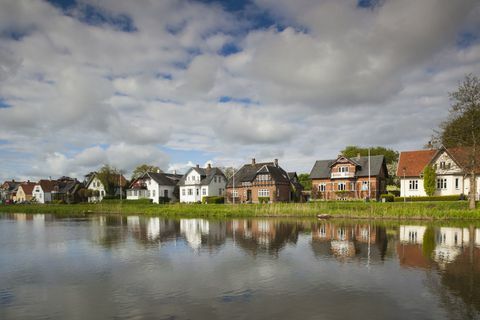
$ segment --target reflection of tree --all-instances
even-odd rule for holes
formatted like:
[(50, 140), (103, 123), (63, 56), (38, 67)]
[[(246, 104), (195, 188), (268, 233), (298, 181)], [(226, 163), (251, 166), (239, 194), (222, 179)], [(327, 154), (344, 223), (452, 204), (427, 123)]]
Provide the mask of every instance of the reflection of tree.
[(99, 216), (97, 219), (93, 220), (93, 224), (96, 230), (97, 243), (102, 246), (106, 248), (110, 248), (115, 247), (125, 241), (128, 236), (128, 230), (121, 226), (126, 225), (126, 218), (120, 215), (108, 215), (106, 216)]
[(435, 231), (433, 227), (432, 226), (428, 226), (425, 231), (424, 235), (423, 236), (423, 248), (422, 246), (424, 258), (431, 259), (436, 246), (435, 239)]

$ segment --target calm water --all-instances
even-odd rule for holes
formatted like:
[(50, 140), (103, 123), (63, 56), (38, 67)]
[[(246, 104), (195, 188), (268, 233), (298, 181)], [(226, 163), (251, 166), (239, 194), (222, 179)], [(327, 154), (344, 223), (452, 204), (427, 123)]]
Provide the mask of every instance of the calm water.
[(363, 221), (325, 222), (310, 220), (204, 220), (200, 219), (168, 220), (159, 218), (102, 216), (63, 219), (48, 215), (18, 215), (0, 215), (0, 319), (223, 319), (480, 319), (480, 225), (440, 226), (367, 223)]

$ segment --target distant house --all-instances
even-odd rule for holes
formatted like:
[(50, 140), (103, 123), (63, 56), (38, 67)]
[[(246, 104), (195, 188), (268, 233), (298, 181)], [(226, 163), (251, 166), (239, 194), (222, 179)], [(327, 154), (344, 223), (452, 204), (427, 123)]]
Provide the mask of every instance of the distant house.
[(310, 176), (312, 183), (312, 189), (315, 194), (317, 199), (330, 200), (364, 199), (370, 197), (378, 200), (381, 194), (386, 193), (386, 180), (388, 173), (384, 156), (382, 155), (367, 157), (358, 156), (353, 158), (348, 158), (340, 154), (337, 159), (329, 160), (321, 160), (317, 161), (311, 171)]
[(16, 191), (17, 193), (18, 188), (22, 182), (21, 182), (13, 180), (9, 181), (5, 181), (0, 187), (0, 200), (2, 201), (9, 200), (13, 201), (16, 196)]
[(66, 203), (72, 203), (79, 202), (84, 200), (81, 196), (79, 191), (85, 186), (80, 182), (76, 179), (67, 177), (62, 177), (56, 180), (56, 185), (52, 193), (52, 201), (62, 201)]
[(224, 196), (227, 180), (223, 172), (219, 168), (213, 167), (209, 164), (208, 164), (207, 168), (200, 168), (198, 165), (189, 169), (186, 173), (180, 180), (178, 184), (180, 193), (180, 202), (187, 203), (193, 203), (202, 201), (202, 198), (208, 196)]
[(15, 201), (18, 202), (27, 202), (31, 201), (33, 197), (32, 193), (36, 184), (37, 183), (28, 181), (23, 183), (17, 189)]
[[(435, 169), (436, 175), (436, 190), (435, 195), (439, 196), (469, 194), (470, 184), (465, 167), (468, 162), (467, 148), (446, 148), (442, 147), (437, 150), (427, 150), (405, 151), (400, 153), (397, 169), (397, 175), (400, 179), (401, 196), (411, 197), (420, 196), (426, 196), (423, 180), (423, 172), (426, 166), (431, 165)], [(476, 198), (479, 199), (480, 188), (477, 188)], [(480, 176), (477, 176), (477, 186), (480, 186)], [(475, 171), (480, 175), (480, 167)]]
[(177, 185), (180, 180), (182, 175), (159, 172), (148, 172), (139, 178), (134, 180), (127, 191), (127, 200), (150, 199), (155, 203), (175, 201), (179, 200), (178, 189)]
[(32, 196), (35, 200), (36, 202), (44, 204), (44, 203), (48, 203), (52, 201), (52, 192), (56, 186), (55, 181), (49, 180), (39, 180), (39, 181), (34, 187), (32, 192)]
[[(88, 202), (98, 202), (102, 201), (105, 196), (107, 196), (107, 189), (98, 176), (97, 172), (93, 172), (86, 176), (88, 180), (85, 185), (86, 189), (90, 190), (91, 194), (88, 198)], [(120, 196), (121, 192), (121, 188), (125, 188), (127, 183), (125, 176), (116, 174), (112, 177), (113, 185), (113, 190), (111, 190), (111, 196)]]
[(289, 173), (279, 166), (277, 158), (272, 162), (266, 162), (258, 163), (253, 158), (251, 163), (243, 165), (228, 182), (227, 187), (227, 201), (238, 203), (258, 203), (262, 201), (271, 202), (287, 202), (300, 200), (303, 188), (298, 180), (297, 174), (294, 171)]

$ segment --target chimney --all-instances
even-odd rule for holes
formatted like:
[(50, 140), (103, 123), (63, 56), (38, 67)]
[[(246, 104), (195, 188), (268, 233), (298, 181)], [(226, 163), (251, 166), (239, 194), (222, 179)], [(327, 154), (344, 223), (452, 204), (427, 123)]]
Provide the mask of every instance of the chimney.
[(361, 156), (360, 153), (357, 153), (357, 158), (359, 161)]
[(275, 167), (278, 167), (278, 159), (274, 159), (274, 163)]
[(199, 168), (199, 164), (196, 164), (196, 168)]
[(256, 159), (254, 158), (252, 158), (252, 163), (251, 161), (252, 165), (254, 165), (256, 164)]
[(207, 166), (208, 169), (211, 169), (211, 163), (208, 163)]

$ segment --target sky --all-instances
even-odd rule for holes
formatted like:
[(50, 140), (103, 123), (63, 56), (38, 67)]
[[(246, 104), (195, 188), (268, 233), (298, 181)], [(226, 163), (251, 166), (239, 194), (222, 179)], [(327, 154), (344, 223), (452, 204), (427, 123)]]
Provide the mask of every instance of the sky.
[(66, 175), (82, 179), (85, 174), (107, 164), (129, 172), (141, 163), (157, 165), (165, 171), (184, 171), (191, 165), (239, 166), (256, 158), (258, 162), (276, 159), (287, 171), (310, 172), (315, 160), (335, 158), (346, 145), (373, 146), (379, 145), (402, 151), (422, 148), (442, 121), (448, 117), (451, 103), (448, 94), (456, 89), (467, 73), (480, 74), (480, 2), (473, 0), (262, 0), (157, 0), (1, 0), (0, 5), (0, 179), (35, 179)]

